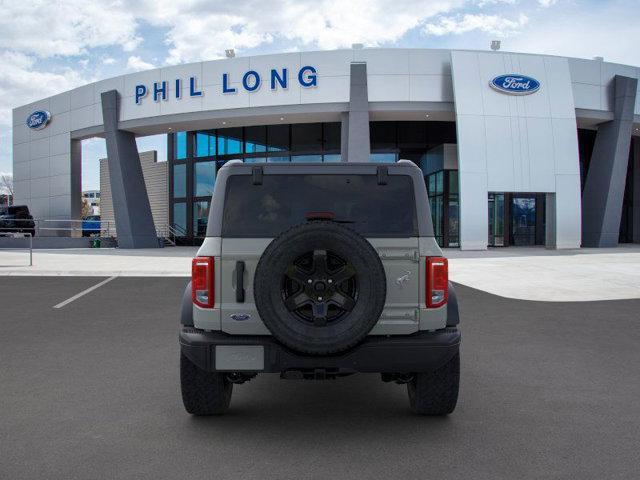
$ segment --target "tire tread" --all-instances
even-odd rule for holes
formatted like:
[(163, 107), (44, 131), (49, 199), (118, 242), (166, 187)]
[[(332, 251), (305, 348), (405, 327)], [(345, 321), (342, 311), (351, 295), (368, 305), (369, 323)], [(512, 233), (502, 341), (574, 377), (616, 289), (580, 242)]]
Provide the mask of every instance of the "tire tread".
[(414, 378), (411, 382), (407, 384), (409, 399), (411, 408), (415, 413), (422, 415), (447, 415), (453, 412), (456, 407), (459, 389), (460, 363), (460, 357), (458, 352), (447, 363), (432, 372), (424, 373), (416, 373)]
[(188, 413), (199, 416), (212, 415), (220, 415), (226, 412), (230, 404), (232, 394), (233, 384), (227, 380), (223, 373), (209, 372), (205, 371), (199, 368), (188, 359), (185, 355), (181, 353), (180, 360), (180, 366), (181, 388), (183, 403), (185, 408)]

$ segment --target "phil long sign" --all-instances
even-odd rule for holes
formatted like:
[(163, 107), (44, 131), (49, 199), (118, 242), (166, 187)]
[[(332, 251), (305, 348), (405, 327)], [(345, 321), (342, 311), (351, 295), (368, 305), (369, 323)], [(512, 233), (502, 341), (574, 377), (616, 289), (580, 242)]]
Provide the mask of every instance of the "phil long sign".
[[(234, 94), (241, 90), (251, 93), (265, 87), (272, 91), (288, 89), (290, 82), (296, 82), (303, 88), (317, 87), (318, 81), (316, 67), (307, 65), (297, 69), (290, 80), (289, 68), (273, 68), (266, 72), (260, 72), (253, 70), (248, 70), (238, 78), (232, 78), (230, 73), (222, 73), (219, 85), (210, 88), (224, 95)], [(172, 98), (179, 99), (183, 96), (196, 97), (203, 96), (202, 80), (193, 76), (184, 79), (178, 78), (168, 81), (155, 82), (151, 85), (141, 84), (136, 85), (134, 95), (136, 104), (140, 105), (146, 97), (152, 98), (154, 102), (166, 101)]]
[(534, 78), (519, 74), (506, 74), (504, 75), (500, 75), (492, 79), (489, 83), (494, 90), (511, 95), (526, 95), (534, 93), (540, 89), (540, 82)]

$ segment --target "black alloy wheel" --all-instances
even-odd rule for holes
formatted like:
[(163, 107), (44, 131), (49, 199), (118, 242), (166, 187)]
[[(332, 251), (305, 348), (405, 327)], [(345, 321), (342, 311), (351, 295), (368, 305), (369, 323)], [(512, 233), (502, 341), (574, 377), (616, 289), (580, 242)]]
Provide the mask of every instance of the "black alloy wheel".
[(315, 326), (323, 326), (339, 320), (347, 313), (351, 312), (355, 306), (358, 294), (356, 273), (353, 265), (333, 252), (317, 249), (301, 256), (289, 264), (283, 278), (282, 287), (283, 300), (286, 308), (301, 320)]

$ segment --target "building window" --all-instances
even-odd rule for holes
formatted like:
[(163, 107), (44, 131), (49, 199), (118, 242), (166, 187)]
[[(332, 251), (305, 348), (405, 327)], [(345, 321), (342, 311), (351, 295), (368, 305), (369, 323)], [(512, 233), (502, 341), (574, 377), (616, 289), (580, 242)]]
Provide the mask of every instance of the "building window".
[(289, 129), (289, 125), (268, 125), (267, 130), (268, 151), (273, 152), (288, 151), (290, 146)]
[(207, 227), (210, 205), (210, 201), (198, 201), (193, 203), (193, 232), (194, 236), (199, 237), (205, 237)]
[(305, 163), (322, 162), (322, 155), (318, 154), (319, 155), (295, 155), (291, 156), (291, 162)]
[(440, 170), (424, 176), (427, 187), (435, 238), (440, 246), (447, 247), (459, 247), (459, 232), (460, 228), (459, 219), (458, 170)]
[(216, 153), (216, 139), (214, 131), (206, 131), (204, 132), (197, 132), (195, 136), (195, 140), (194, 157), (203, 157), (214, 156)]
[(318, 123), (311, 123), (309, 124), (295, 124), (291, 126), (291, 150), (300, 152), (315, 151), (322, 151), (322, 124)]
[(184, 162), (180, 164), (175, 164), (173, 167), (173, 198), (183, 198), (187, 196), (187, 190), (186, 179), (187, 179), (186, 170), (187, 166)]
[(218, 155), (236, 155), (242, 153), (242, 127), (236, 128), (218, 129)]
[(187, 159), (187, 132), (178, 132), (175, 134), (174, 147), (174, 158), (177, 160)]
[(341, 155), (339, 154), (326, 154), (324, 155), (323, 156), (323, 161), (326, 162), (341, 162)]
[(448, 247), (460, 247), (459, 196), (459, 186), (458, 170), (449, 170), (445, 172), (449, 178), (448, 184), (449, 188), (448, 197)]
[(397, 149), (397, 122), (371, 122), (370, 127), (371, 149), (374, 150), (382, 150)]
[(252, 153), (261, 153), (267, 151), (267, 126), (253, 126), (251, 127), (245, 127), (245, 153), (249, 154)]
[(435, 238), (440, 246), (444, 245), (443, 231), (444, 229), (443, 221), (444, 207), (444, 170), (440, 170), (440, 171), (427, 175), (426, 180), (432, 218)]
[(179, 232), (183, 232), (186, 236), (187, 230), (187, 206), (186, 202), (175, 202), (173, 205), (173, 224)]
[(502, 193), (488, 193), (488, 246), (504, 246), (505, 244), (504, 226), (505, 210), (505, 195)]
[(379, 163), (392, 163), (396, 162), (397, 158), (397, 154), (395, 153), (373, 153), (370, 155), (370, 159), (372, 162)]
[(273, 156), (267, 158), (267, 162), (272, 163), (285, 163), (290, 161), (290, 157), (288, 156)]
[(194, 163), (194, 196), (200, 197), (201, 196), (211, 196), (213, 193), (216, 171), (216, 161), (207, 161), (205, 162), (198, 162)]
[(336, 122), (334, 123), (327, 123), (323, 124), (323, 147), (325, 152), (340, 152), (341, 148), (341, 123)]

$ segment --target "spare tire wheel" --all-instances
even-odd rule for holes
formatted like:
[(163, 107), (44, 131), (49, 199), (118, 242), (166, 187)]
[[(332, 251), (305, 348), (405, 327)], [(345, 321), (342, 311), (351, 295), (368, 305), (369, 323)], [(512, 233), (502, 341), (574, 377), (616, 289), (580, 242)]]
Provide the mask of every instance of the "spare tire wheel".
[(383, 266), (376, 251), (364, 237), (344, 225), (327, 221), (313, 221), (295, 226), (281, 234), (268, 245), (258, 263), (254, 278), (254, 294), (256, 306), (262, 320), (273, 336), (286, 346), (299, 352), (320, 355), (341, 352), (357, 344), (369, 333), (380, 317), (385, 303), (386, 293), (386, 278)]

